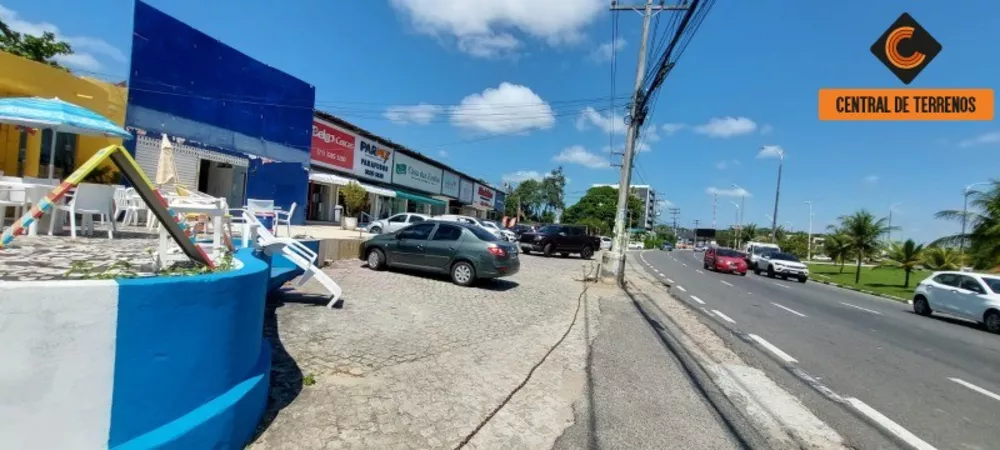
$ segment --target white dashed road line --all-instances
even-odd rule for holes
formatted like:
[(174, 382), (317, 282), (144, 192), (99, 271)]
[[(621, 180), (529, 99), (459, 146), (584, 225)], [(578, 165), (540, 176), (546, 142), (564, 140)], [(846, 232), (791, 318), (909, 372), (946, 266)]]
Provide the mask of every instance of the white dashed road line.
[(857, 410), (877, 423), (917, 450), (936, 450), (935, 447), (924, 441), (901, 426), (858, 399), (854, 398), (848, 398), (844, 400)]
[(700, 304), (704, 305), (705, 303), (705, 302), (696, 296), (691, 295), (690, 298)]
[(950, 378), (948, 379), (963, 386), (974, 391), (996, 400), (1000, 401), (1000, 394), (997, 394), (980, 387), (973, 384), (957, 378)]
[(674, 281), (671, 279), (667, 278), (666, 281), (671, 284), (674, 284)]
[(689, 266), (685, 263), (683, 263), (681, 264), (685, 267)]
[(734, 324), (737, 323), (733, 319), (721, 312), (717, 310), (712, 310), (712, 312), (724, 320), (730, 323)]
[(722, 280), (720, 280), (721, 283), (728, 286), (733, 287), (733, 284), (730, 283), (726, 281)]
[(753, 340), (776, 356), (780, 359), (788, 363), (794, 363), (798, 361), (791, 356), (775, 346), (766, 340), (757, 335), (753, 334), (747, 335)]
[(774, 282), (774, 284), (783, 288), (790, 289), (790, 287), (784, 284), (778, 282)]
[(683, 286), (678, 285), (676, 286), (680, 291), (684, 292), (688, 292), (687, 291)]
[(861, 310), (878, 315), (881, 315), (881, 313), (877, 311), (869, 309), (855, 305), (849, 303), (843, 302), (839, 302), (843, 305), (847, 306)]
[(790, 308), (784, 306), (780, 304), (772, 302), (773, 305), (785, 310), (793, 314), (797, 315), (801, 317), (807, 317), (807, 316), (801, 313)]
[(700, 274), (704, 274), (705, 273), (701, 270), (696, 269), (696, 272)]

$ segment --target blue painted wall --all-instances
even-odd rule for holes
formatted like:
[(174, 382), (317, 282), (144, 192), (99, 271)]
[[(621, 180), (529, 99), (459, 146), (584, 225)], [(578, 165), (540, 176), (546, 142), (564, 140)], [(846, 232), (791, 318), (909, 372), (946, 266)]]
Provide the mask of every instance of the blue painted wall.
[(237, 271), (201, 276), (119, 280), (119, 296), (114, 388), (109, 448), (239, 448), (251, 437), (267, 403), (270, 362), (269, 347), (262, 337), (265, 301), (269, 275), (268, 263), (255, 256), (252, 249), (242, 249), (236, 255), (245, 266)]
[(296, 206), (292, 219), (292, 224), (305, 224), (305, 208), (308, 191), (308, 172), (302, 165), (295, 163), (265, 163), (259, 159), (251, 159), (247, 177), (247, 199), (273, 199), (276, 206), (280, 206), (284, 211), (288, 211), (295, 202)]
[(254, 59), (140, 1), (136, 1), (126, 124), (147, 130), (160, 131), (195, 141), (278, 160), (308, 164), (315, 93), (313, 86)]

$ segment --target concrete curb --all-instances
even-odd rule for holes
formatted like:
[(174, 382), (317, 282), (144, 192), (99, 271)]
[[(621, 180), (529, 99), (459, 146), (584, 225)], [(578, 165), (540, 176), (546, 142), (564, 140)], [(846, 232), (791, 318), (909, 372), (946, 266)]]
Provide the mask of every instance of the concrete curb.
[(836, 287), (842, 289), (858, 292), (865, 294), (884, 298), (903, 303), (912, 304), (912, 300), (890, 295), (862, 289), (856, 288), (852, 286), (840, 284), (835, 282), (814, 278), (813, 281), (830, 286)]

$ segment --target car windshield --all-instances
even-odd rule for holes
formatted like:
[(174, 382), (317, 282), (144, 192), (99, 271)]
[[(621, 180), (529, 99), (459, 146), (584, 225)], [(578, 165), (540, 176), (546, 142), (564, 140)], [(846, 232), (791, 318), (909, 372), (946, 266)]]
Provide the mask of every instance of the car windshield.
[(488, 228), (499, 229), (499, 227), (495, 222), (489, 221), (480, 221), (482, 225)]
[(1000, 278), (983, 277), (982, 279), (992, 292), (996, 294), (1000, 294)]
[(775, 260), (780, 260), (787, 261), (798, 262), (799, 260), (795, 255), (788, 253), (775, 252), (770, 254), (770, 259)]
[(494, 235), (485, 229), (478, 227), (469, 227), (468, 230), (474, 234), (478, 238), (481, 240), (491, 242), (496, 241), (499, 239)]
[(545, 233), (556, 234), (562, 231), (561, 226), (555, 225), (551, 225), (543, 227), (538, 231), (541, 233)]
[(741, 257), (742, 255), (734, 250), (728, 249), (718, 249), (717, 252), (717, 256), (724, 257)]

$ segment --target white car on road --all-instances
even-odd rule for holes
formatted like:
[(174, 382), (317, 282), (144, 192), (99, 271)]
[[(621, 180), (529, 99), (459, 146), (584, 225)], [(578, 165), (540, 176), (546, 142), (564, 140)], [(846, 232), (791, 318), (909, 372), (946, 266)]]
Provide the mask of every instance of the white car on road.
[(809, 273), (808, 266), (800, 261), (795, 255), (789, 253), (777, 252), (765, 252), (760, 254), (752, 267), (755, 274), (759, 275), (764, 271), (770, 278), (779, 277), (785, 279), (792, 278), (796, 278), (799, 282), (804, 283), (808, 280)]
[(1000, 333), (1000, 277), (975, 273), (950, 271), (952, 272), (936, 272), (921, 282), (916, 289), (913, 302), (914, 313), (926, 316), (936, 313), (942, 313), (982, 323), (989, 332)]
[(414, 223), (422, 222), (431, 218), (427, 215), (414, 213), (401, 213), (389, 217), (385, 219), (378, 220), (371, 223), (367, 226), (366, 231), (373, 234), (391, 233), (399, 230)]

